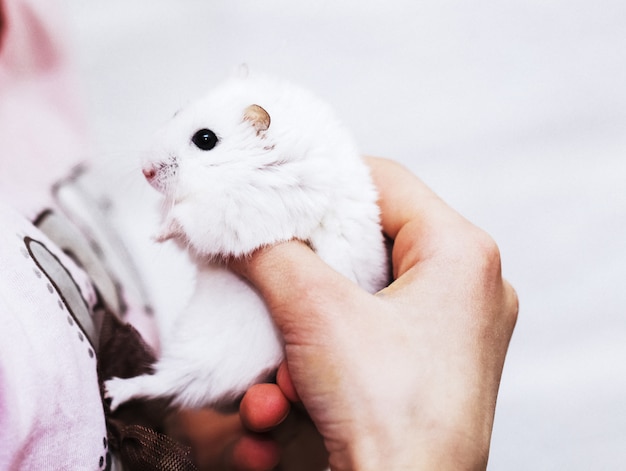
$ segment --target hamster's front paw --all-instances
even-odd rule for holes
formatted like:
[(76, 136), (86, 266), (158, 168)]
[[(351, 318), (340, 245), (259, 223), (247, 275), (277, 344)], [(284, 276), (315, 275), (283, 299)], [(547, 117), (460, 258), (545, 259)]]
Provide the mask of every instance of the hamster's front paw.
[(130, 379), (126, 379), (114, 377), (103, 384), (105, 389), (104, 394), (105, 399), (110, 400), (110, 410), (113, 412), (122, 404), (137, 397), (137, 389), (131, 378)]
[(152, 237), (156, 242), (160, 243), (183, 236), (183, 232), (181, 226), (176, 220), (172, 219), (165, 222), (159, 230), (157, 234)]

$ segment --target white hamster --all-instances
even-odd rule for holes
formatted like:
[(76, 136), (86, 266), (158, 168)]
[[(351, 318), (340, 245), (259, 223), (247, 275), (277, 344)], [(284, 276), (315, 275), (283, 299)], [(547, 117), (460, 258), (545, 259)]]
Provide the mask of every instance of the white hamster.
[(363, 161), (351, 136), (329, 107), (310, 93), (289, 83), (266, 76), (249, 75), (230, 79), (210, 93), (179, 112), (156, 136), (143, 164), (143, 173), (150, 184), (164, 195), (163, 224), (158, 240), (175, 239), (187, 248), (197, 266), (196, 292), (175, 323), (173, 332), (165, 338), (161, 356), (155, 365), (153, 373), (127, 379), (113, 378), (105, 383), (112, 410), (130, 399), (168, 397), (175, 406), (196, 407), (234, 403), (253, 383), (269, 378), (283, 358), (283, 344), (262, 299), (250, 285), (227, 268), (224, 258), (244, 256), (260, 247), (293, 239), (305, 240), (325, 262), (369, 292), (376, 292), (388, 282), (388, 258), (380, 223), (377, 194), (367, 167)]

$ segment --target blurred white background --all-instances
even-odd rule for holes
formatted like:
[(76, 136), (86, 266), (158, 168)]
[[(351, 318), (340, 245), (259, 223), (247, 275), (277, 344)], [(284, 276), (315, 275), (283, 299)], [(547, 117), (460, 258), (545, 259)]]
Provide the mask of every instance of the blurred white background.
[[(493, 235), (501, 247), (505, 276), (517, 287), (522, 309), (502, 379), (489, 470), (601, 470), (626, 469), (626, 131), (626, 3), (622, 0), (513, 0), (506, 2), (447, 0), (428, 2), (418, 0), (297, 2), (282, 0), (109, 0), (105, 2), (62, 0), (68, 16), (68, 33), (74, 48), (92, 130), (93, 154), (105, 179), (111, 179), (126, 206), (128, 225), (145, 215), (137, 202), (152, 199), (155, 193), (143, 182), (137, 164), (138, 152), (154, 130), (185, 103), (201, 94), (242, 63), (305, 85), (330, 102), (355, 134), (364, 152), (394, 158), (406, 164), (454, 207)], [(157, 279), (173, 262), (164, 255), (143, 257)], [(175, 306), (181, 297), (164, 288), (154, 295), (163, 306)], [(136, 238), (140, 247), (147, 235), (138, 223)]]

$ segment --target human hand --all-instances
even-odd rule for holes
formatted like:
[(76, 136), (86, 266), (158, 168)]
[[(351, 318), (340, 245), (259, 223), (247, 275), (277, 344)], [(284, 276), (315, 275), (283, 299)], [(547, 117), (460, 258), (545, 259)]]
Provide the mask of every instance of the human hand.
[(200, 470), (223, 471), (269, 471), (277, 465), (281, 457), (281, 445), (270, 431), (276, 428), (286, 417), (290, 409), (290, 404), (276, 384), (260, 384), (254, 386), (246, 395), (242, 403), (240, 412), (223, 413), (212, 409), (183, 410), (172, 413), (166, 422), (167, 433), (180, 442), (190, 445), (194, 461)]
[(370, 295), (323, 263), (306, 245), (295, 241), (260, 249), (249, 258), (234, 263), (235, 268), (259, 289), (284, 337), (289, 374), (299, 397), (324, 439), (332, 470), (403, 469), (473, 470), (486, 468), (496, 400), (504, 361), (517, 316), (517, 294), (501, 276), (499, 251), (493, 240), (446, 205), (418, 179), (399, 165), (386, 160), (370, 158), (368, 162), (379, 191), (384, 232), (394, 241), (392, 257), (395, 282), (376, 295)]
[(193, 459), (199, 470), (224, 471), (271, 471), (279, 464), (283, 470), (316, 471), (327, 469), (327, 456), (318, 434), (307, 415), (300, 408), (291, 406), (290, 402), (298, 402), (284, 363), (278, 369), (276, 384), (263, 383), (252, 386), (243, 397), (238, 412), (223, 413), (210, 409), (177, 411), (169, 416), (166, 425), (168, 435), (191, 447)]

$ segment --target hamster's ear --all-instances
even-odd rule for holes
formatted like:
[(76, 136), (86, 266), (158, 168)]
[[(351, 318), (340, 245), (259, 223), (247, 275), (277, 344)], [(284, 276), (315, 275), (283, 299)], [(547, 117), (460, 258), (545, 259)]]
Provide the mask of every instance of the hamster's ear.
[(260, 106), (255, 104), (252, 104), (245, 109), (244, 113), (243, 120), (250, 122), (257, 132), (257, 135), (265, 131), (269, 128), (271, 121), (270, 117), (266, 110)]

